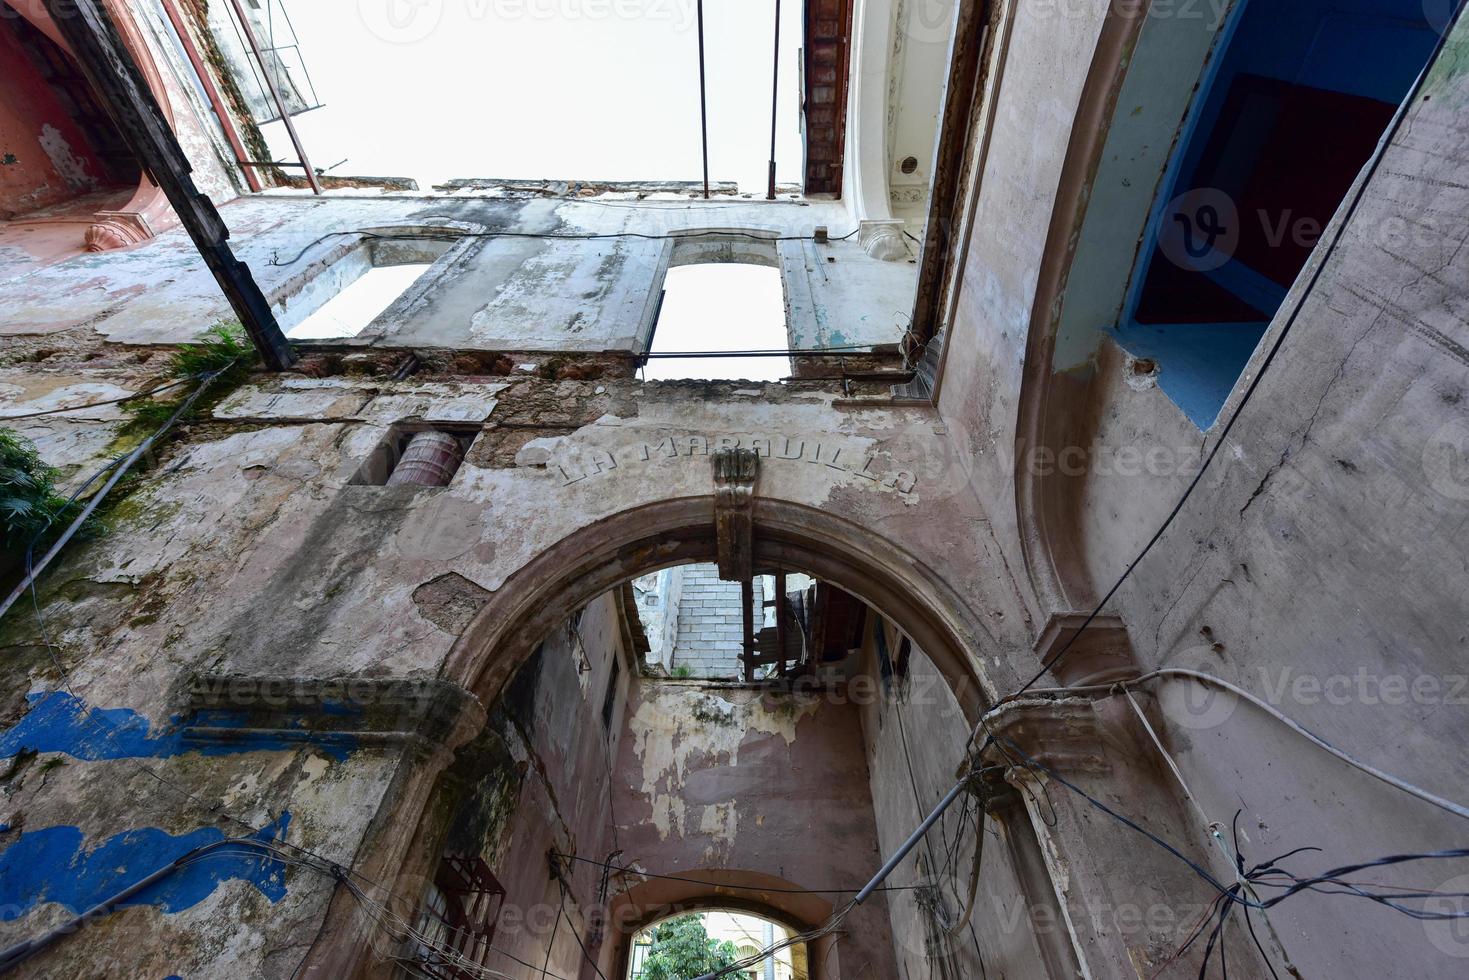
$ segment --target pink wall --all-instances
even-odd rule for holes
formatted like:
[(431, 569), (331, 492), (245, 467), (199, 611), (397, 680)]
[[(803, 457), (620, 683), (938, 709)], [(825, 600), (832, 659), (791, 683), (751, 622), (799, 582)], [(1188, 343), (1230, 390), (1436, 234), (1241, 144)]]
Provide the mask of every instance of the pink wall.
[(100, 187), (105, 169), (47, 82), (40, 75), (16, 37), (17, 24), (12, 18), (0, 18), (0, 63), (6, 67), (0, 74), (0, 160), (15, 162), (0, 162), (0, 218), (8, 218), (69, 199)]
[[(662, 681), (643, 678), (632, 688), (616, 773), (616, 813), (625, 863), (659, 874), (732, 881), (741, 873), (761, 873), (805, 889), (860, 889), (881, 864), (858, 709), (841, 698), (782, 695), (688, 681)], [(817, 977), (895, 976), (886, 908), (875, 901), (849, 917), (844, 938), (832, 948), (815, 951), (812, 961), (826, 968)], [(775, 908), (776, 902), (756, 891), (710, 887), (682, 893), (678, 900), (708, 906)], [(839, 905), (847, 896), (826, 894), (821, 897)], [(637, 920), (636, 914), (620, 911), (618, 920)]]

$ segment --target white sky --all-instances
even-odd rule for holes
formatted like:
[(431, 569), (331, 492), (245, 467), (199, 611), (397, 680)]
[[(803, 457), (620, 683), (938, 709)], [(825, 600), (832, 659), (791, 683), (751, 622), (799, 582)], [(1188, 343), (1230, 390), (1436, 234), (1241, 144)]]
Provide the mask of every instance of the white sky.
[[(449, 177), (696, 179), (701, 177), (696, 0), (283, 0), (298, 34), (303, 56), (324, 107), (295, 118), (313, 165), (324, 168), (348, 158), (333, 174), (415, 177), (423, 188)], [(770, 132), (774, 0), (705, 0), (711, 180), (737, 180), (744, 191), (758, 193), (765, 188)], [(798, 51), (801, 41), (801, 1), (784, 0), (777, 175), (781, 182), (799, 182)], [(280, 123), (265, 128), (278, 159), (295, 159)]]
[[(651, 352), (787, 349), (783, 287), (778, 269), (747, 264), (702, 264), (670, 268), (665, 281), (666, 292), (653, 339)], [(776, 381), (790, 375), (790, 360), (784, 357), (651, 359), (642, 372), (645, 380), (700, 379), (739, 379)]]
[(286, 332), (287, 338), (299, 340), (339, 338), (355, 336), (386, 309), (430, 266), (426, 263), (371, 268)]

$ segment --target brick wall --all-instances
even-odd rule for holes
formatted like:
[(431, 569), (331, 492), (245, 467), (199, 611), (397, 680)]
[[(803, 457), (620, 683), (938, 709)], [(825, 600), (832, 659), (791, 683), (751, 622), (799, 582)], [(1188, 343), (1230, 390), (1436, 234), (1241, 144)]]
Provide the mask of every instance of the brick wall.
[(686, 565), (678, 615), (678, 626), (672, 663), (675, 670), (681, 665), (687, 666), (695, 677), (743, 677), (739, 656), (742, 648), (743, 631), (740, 583), (720, 581), (715, 564)]

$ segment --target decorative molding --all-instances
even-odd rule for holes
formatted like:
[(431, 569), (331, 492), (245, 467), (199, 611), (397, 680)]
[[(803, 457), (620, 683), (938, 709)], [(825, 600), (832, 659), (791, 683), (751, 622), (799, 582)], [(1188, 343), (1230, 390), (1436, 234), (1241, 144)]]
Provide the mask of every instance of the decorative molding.
[(155, 237), (155, 233), (144, 215), (138, 212), (116, 211), (96, 212), (96, 223), (89, 226), (85, 234), (85, 249), (89, 252), (102, 252), (134, 246)]
[(910, 253), (903, 239), (904, 221), (895, 219), (889, 220), (864, 220), (859, 223), (858, 242), (868, 255), (886, 261), (898, 261), (907, 259)]
[(1088, 613), (1076, 611), (1052, 614), (1037, 640), (1035, 650), (1040, 663), (1046, 663), (1070, 642), (1070, 647), (1062, 658), (1050, 671), (1066, 687), (1096, 684), (1109, 684), (1139, 676), (1140, 671), (1126, 627), (1120, 617), (1111, 614), (1097, 615), (1082, 632), (1081, 626), (1087, 622)]
[(719, 573), (722, 580), (746, 582), (753, 576), (753, 507), (755, 484), (759, 474), (760, 458), (752, 449), (726, 448), (715, 451), (712, 455), (715, 490), (715, 523)]
[[(1103, 749), (1104, 740), (1101, 723), (1092, 700), (1079, 697), (1058, 700), (1041, 698), (1023, 699), (1005, 704), (987, 719), (986, 730), (997, 739), (996, 752), (987, 757), (991, 763), (1004, 756), (1007, 743), (1013, 743), (1032, 759), (1064, 775), (1079, 774), (1107, 774), (1112, 768)], [(1022, 771), (1026, 768), (1022, 760), (1014, 759)]]
[(328, 744), (354, 748), (364, 744), (405, 743), (429, 752), (452, 751), (483, 729), (488, 715), (482, 703), (474, 695), (450, 681), (430, 678), (312, 678), (275, 675), (198, 674), (187, 679), (184, 737), (189, 742), (213, 743), (258, 740)]
[(740, 447), (779, 466), (800, 461), (862, 478), (876, 488), (906, 496), (913, 494), (918, 486), (918, 475), (911, 470), (895, 469), (888, 465), (886, 454), (860, 449), (845, 441), (835, 442), (829, 433), (799, 436), (772, 434), (732, 436), (711, 434), (664, 436), (655, 443), (643, 441), (608, 447), (563, 445), (551, 449), (556, 454), (544, 464), (555, 469), (565, 486), (621, 471), (624, 467), (707, 456)]

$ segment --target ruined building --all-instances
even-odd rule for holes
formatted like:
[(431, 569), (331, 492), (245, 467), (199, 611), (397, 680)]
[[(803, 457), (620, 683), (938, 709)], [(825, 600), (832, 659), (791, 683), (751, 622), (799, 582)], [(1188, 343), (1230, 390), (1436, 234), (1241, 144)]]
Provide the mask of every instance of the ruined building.
[[(750, 913), (770, 923), (737, 975), (767, 977), (765, 948), (784, 941), (779, 975), (824, 980), (1241, 977), (1462, 977), (1469, 968), (1469, 778), (1469, 71), (1469, 29), (1450, 0), (807, 0), (802, 10), (800, 186), (598, 183), (595, 172), (466, 178), (426, 191), (402, 180), (330, 177), (266, 147), (261, 126), (312, 104), (309, 85), (257, 37), (274, 2), (207, 0), (0, 0), (0, 517), (5, 535), (0, 650), (0, 972), (20, 977), (338, 978), (393, 977), (627, 980), (646, 929), (685, 911)], [(775, 373), (657, 380), (659, 342), (679, 274), (718, 263), (778, 279), (784, 340), (750, 346)], [(371, 314), (332, 301), (372, 286)]]

